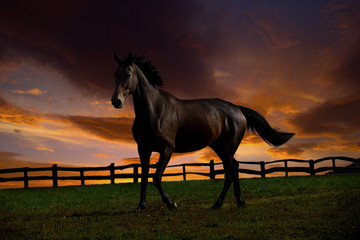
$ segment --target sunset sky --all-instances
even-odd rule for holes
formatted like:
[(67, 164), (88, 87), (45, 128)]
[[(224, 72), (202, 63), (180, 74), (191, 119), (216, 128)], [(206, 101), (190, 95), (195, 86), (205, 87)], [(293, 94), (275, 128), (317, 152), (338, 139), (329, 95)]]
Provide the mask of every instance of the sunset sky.
[[(237, 161), (267, 161), (286, 158), (309, 159), (338, 155), (359, 158), (360, 144), (360, 1), (212, 1), (208, 0), (190, 1), (132, 1), (0, 1), (0, 168), (60, 165), (89, 166), (104, 166), (114, 163), (118, 165), (137, 162), (137, 148), (131, 134), (131, 127), (134, 116), (132, 99), (128, 98), (125, 107), (121, 110), (113, 108), (110, 101), (114, 88), (113, 74), (118, 66), (113, 57), (114, 52), (123, 57), (130, 51), (143, 55), (156, 66), (163, 78), (165, 85), (163, 89), (180, 98), (219, 98), (254, 109), (263, 114), (273, 127), (296, 133), (295, 137), (280, 148), (273, 149), (253, 134), (248, 133), (236, 154)], [(215, 156), (208, 148), (194, 153), (174, 156), (171, 165), (186, 162), (207, 162)]]

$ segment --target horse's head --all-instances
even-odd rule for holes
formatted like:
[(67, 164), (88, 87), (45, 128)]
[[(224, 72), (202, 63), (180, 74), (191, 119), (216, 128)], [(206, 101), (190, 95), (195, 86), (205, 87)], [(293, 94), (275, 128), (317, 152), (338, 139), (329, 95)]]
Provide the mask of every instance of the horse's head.
[(131, 94), (135, 92), (137, 85), (138, 81), (137, 76), (135, 69), (134, 62), (136, 55), (134, 56), (130, 51), (126, 59), (122, 60), (119, 59), (115, 53), (114, 55), (115, 61), (119, 64), (117, 69), (114, 75), (115, 79), (115, 90), (111, 100), (112, 104), (115, 108), (122, 108), (123, 105), (127, 97)]

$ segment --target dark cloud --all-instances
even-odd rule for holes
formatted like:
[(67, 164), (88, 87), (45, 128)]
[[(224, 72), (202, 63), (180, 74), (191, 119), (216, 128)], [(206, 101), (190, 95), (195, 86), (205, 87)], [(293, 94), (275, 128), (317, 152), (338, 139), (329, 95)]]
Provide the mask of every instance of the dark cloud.
[(360, 61), (360, 46), (354, 46), (354, 51), (347, 55), (347, 56), (337, 68), (330, 71), (327, 76), (328, 82), (329, 82), (327, 91), (328, 99), (319, 105), (312, 108), (290, 119), (289, 123), (293, 125), (301, 133), (308, 135), (325, 135), (340, 136), (344, 139), (349, 138), (355, 138), (354, 136), (360, 137), (360, 99), (359, 95), (360, 89), (360, 69), (358, 65)]
[(212, 73), (208, 70), (204, 56), (200, 53), (206, 51), (202, 41), (197, 38), (190, 29), (194, 16), (205, 14), (198, 5), (190, 1), (173, 2), (165, 1), (109, 1), (104, 3), (96, 1), (91, 2), (85, 1), (51, 3), (47, 1), (16, 1), (12, 2), (1, 3), (0, 18), (0, 49), (2, 53), (1, 61), (17, 60), (31, 60), (38, 64), (50, 67), (60, 72), (80, 88), (94, 89), (108, 95), (113, 91), (113, 81), (112, 76), (117, 64), (113, 61), (112, 53), (116, 52), (121, 56), (126, 54), (130, 50), (145, 55), (157, 65), (169, 89), (179, 93), (197, 95), (207, 91), (212, 79)]
[(360, 98), (357, 99), (341, 100), (336, 100), (328, 101), (304, 113), (300, 114), (296, 117), (289, 120), (290, 123), (294, 125), (299, 132), (305, 134), (309, 135), (328, 134), (333, 134), (340, 135), (360, 130)]
[(332, 91), (329, 94), (329, 98), (333, 98), (346, 96), (358, 96), (360, 89), (360, 70), (359, 66), (360, 60), (360, 45), (358, 44), (360, 41), (360, 35), (359, 38), (355, 45), (352, 46), (347, 52), (343, 53), (343, 59), (340, 59), (340, 63), (333, 69), (327, 74), (327, 78), (329, 79), (331, 84), (330, 87)]
[(318, 147), (318, 143), (289, 143), (284, 146), (285, 147), (275, 148), (270, 148), (266, 151), (269, 153), (274, 157), (272, 158), (302, 158), (301, 155), (306, 152), (315, 148)]
[(79, 116), (71, 116), (67, 117), (60, 117), (66, 121), (70, 121), (74, 126), (83, 130), (88, 133), (109, 141), (119, 141), (131, 143), (135, 143), (132, 135), (131, 128), (133, 121), (132, 119), (124, 118), (99, 118)]
[[(215, 68), (220, 66), (229, 70), (235, 70), (239, 77), (232, 81), (241, 82), (243, 76), (255, 71), (255, 79), (264, 74), (264, 78), (256, 81), (258, 87), (269, 87), (264, 82), (268, 80), (267, 71), (276, 71), (284, 85), (292, 75), (298, 75), (300, 71), (298, 65), (315, 65), (308, 55), (312, 57), (318, 53), (314, 50), (321, 45), (313, 40), (322, 39), (324, 33), (318, 13), (325, 7), (326, 1), (313, 4), (311, 9), (305, 4), (286, 3), (270, 4), (266, 1), (259, 1), (251, 3), (227, 2), (172, 1), (159, 0), (153, 1), (78, 1), (74, 2), (70, 1), (52, 2), (40, 0), (36, 1), (20, 1), (2, 2), (0, 6), (0, 48), (2, 61), (29, 59), (38, 64), (47, 66), (55, 69), (63, 74), (80, 89), (86, 89), (98, 93), (107, 98), (113, 90), (113, 73), (117, 65), (112, 58), (112, 53), (116, 51), (119, 56), (125, 56), (129, 50), (145, 56), (157, 66), (165, 82), (165, 89), (181, 97), (191, 98), (204, 97), (224, 97), (234, 93), (233, 82), (217, 83), (213, 73)], [(327, 19), (346, 13), (349, 7), (325, 14)], [(348, 17), (346, 23), (354, 29), (354, 17)], [(292, 68), (288, 63), (290, 57), (296, 66)], [(289, 69), (290, 73), (282, 77), (284, 69)], [(296, 87), (307, 85), (297, 80)], [(276, 69), (274, 63), (283, 65), (282, 69)], [(273, 49), (289, 51), (274, 53)]]

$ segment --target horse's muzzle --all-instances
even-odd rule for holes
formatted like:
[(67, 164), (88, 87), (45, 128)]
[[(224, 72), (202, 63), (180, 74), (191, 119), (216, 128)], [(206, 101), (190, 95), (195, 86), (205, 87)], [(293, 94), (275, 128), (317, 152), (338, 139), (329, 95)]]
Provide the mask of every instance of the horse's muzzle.
[(117, 99), (112, 99), (112, 104), (114, 107), (115, 108), (122, 108), (123, 104), (120, 99), (116, 98)]

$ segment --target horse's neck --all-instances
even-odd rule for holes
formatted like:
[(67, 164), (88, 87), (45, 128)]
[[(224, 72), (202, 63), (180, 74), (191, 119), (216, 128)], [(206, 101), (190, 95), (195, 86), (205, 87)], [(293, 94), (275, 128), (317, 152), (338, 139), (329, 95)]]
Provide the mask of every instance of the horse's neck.
[(139, 74), (138, 79), (138, 85), (136, 90), (134, 94), (133, 93), (134, 108), (136, 117), (141, 118), (147, 118), (151, 116), (154, 110), (154, 105), (157, 100), (160, 96), (158, 90), (156, 89), (151, 85), (143, 74)]

